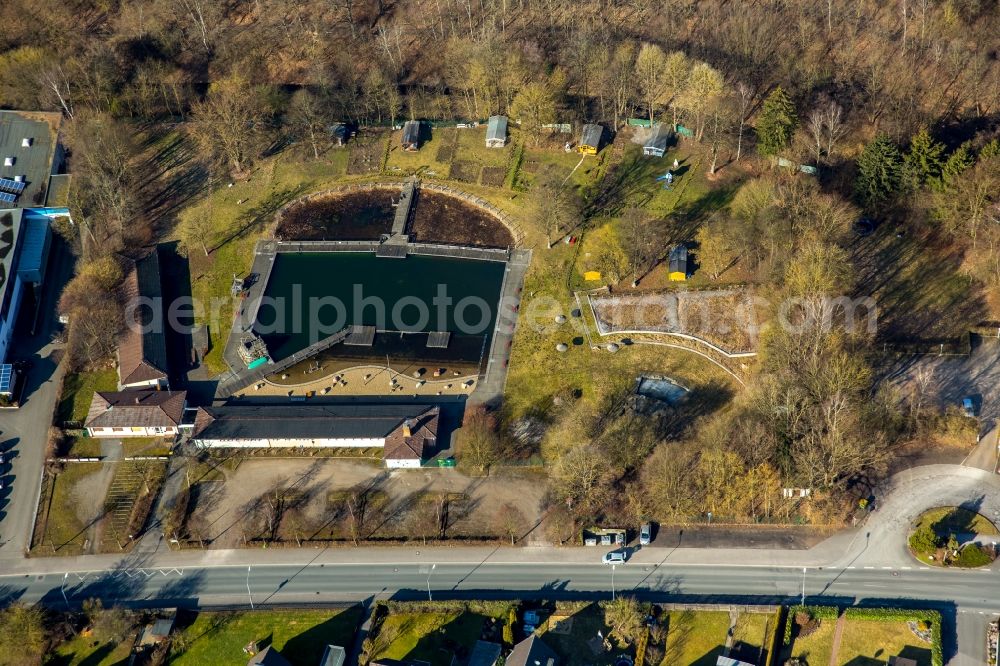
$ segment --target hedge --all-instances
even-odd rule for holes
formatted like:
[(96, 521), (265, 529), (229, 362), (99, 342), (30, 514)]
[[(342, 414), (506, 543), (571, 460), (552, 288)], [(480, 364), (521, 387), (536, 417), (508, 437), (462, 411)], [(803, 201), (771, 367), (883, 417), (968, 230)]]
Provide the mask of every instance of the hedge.
[(784, 609), (779, 607), (773, 616), (773, 623), (770, 632), (770, 636), (767, 647), (767, 658), (765, 666), (772, 666), (777, 663), (778, 658), (777, 654), (779, 650), (779, 636), (782, 626), (782, 620), (785, 619), (787, 625), (787, 618), (784, 613)]
[(647, 625), (644, 625), (642, 632), (636, 644), (636, 657), (634, 662), (634, 666), (644, 666), (645, 656), (647, 646), (649, 638), (649, 629)]
[(926, 621), (931, 625), (932, 641), (932, 666), (943, 666), (941, 616), (938, 611), (889, 608), (866, 608), (852, 607), (845, 610), (845, 615), (848, 619), (878, 621)]
[(785, 627), (782, 646), (787, 646), (791, 643), (792, 633), (795, 615), (800, 612), (805, 612), (815, 619), (826, 620), (836, 620), (839, 616), (839, 611), (837, 607), (825, 606), (808, 606), (797, 605), (789, 607)]

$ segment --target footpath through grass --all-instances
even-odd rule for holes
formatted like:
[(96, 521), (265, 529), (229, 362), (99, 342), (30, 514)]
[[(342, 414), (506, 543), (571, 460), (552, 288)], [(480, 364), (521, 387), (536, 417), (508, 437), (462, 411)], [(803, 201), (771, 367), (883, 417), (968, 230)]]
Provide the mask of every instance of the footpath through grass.
[(171, 663), (180, 666), (204, 666), (245, 665), (248, 659), (242, 648), (255, 640), (259, 650), (269, 645), (278, 650), (291, 664), (318, 664), (327, 644), (350, 647), (362, 615), (361, 607), (353, 606), (345, 609), (255, 611), (249, 612), (201, 612), (180, 631), (174, 642)]

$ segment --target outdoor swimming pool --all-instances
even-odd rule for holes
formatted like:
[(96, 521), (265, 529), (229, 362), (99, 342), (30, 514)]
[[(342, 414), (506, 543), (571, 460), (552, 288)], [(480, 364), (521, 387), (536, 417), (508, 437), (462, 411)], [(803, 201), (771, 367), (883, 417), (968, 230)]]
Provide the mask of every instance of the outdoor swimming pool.
[[(505, 262), (412, 255), (404, 259), (380, 258), (369, 252), (324, 252), (302, 253), (279, 252), (276, 256), (254, 325), (277, 362), (350, 325), (375, 326), (378, 332), (371, 347), (352, 347), (338, 343), (324, 354), (356, 359), (360, 363), (369, 360), (386, 361), (386, 356), (413, 361), (477, 363), (491, 341), (506, 264)], [(445, 331), (451, 333), (447, 348), (427, 347), (428, 332)]]

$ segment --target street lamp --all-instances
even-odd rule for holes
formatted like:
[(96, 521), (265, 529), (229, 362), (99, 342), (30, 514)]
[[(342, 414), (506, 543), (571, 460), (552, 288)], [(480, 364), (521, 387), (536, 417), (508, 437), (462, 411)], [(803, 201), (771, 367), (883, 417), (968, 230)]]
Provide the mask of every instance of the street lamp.
[(612, 590), (612, 598), (614, 601), (615, 597), (615, 590), (614, 577), (616, 566), (617, 565), (612, 565), (612, 574), (611, 578)]
[(250, 577), (251, 565), (248, 565), (247, 572), (246, 584), (248, 595), (248, 599), (250, 604), (251, 610), (254, 610), (254, 605), (252, 600), (252, 596), (250, 588)]
[(802, 582), (801, 601), (801, 605), (805, 607), (805, 598), (806, 596), (805, 591), (805, 587), (806, 567), (802, 567)]
[(68, 575), (68, 571), (64, 575), (63, 584), (62, 582), (61, 590), (64, 601), (69, 610), (69, 605), (68, 600), (66, 596), (65, 589), (66, 584)]
[(427, 580), (427, 584), (428, 600), (432, 602), (432, 597), (431, 593), (430, 582), (431, 575), (436, 567), (436, 564), (433, 564), (430, 569), (428, 573)]
[(711, 524), (712, 518), (712, 513), (710, 510), (708, 513), (707, 511), (708, 524)]

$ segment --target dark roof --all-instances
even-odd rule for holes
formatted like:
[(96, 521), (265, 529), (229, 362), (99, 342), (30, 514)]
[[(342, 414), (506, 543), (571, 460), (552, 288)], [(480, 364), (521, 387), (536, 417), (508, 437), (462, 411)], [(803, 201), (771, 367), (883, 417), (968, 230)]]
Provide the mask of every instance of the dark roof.
[(555, 652), (544, 643), (536, 634), (532, 633), (529, 637), (517, 644), (507, 658), (505, 664), (507, 666), (555, 666), (558, 662), (558, 657)]
[(86, 427), (167, 427), (176, 426), (182, 421), (186, 396), (186, 391), (159, 391), (133, 390), (117, 392), (96, 392), (93, 397), (85, 424)]
[(673, 135), (673, 130), (670, 125), (663, 123), (656, 125), (643, 147), (665, 150), (669, 139)]
[(683, 244), (672, 247), (669, 256), (669, 273), (680, 272), (687, 273), (687, 264), (688, 256), (687, 247)]
[(468, 659), (468, 666), (494, 666), (500, 656), (501, 650), (501, 646), (497, 643), (487, 641), (477, 640)]
[(346, 656), (345, 650), (342, 646), (327, 645), (321, 658), (319, 666), (343, 666)]
[(18, 270), (17, 264), (20, 256), (19, 239), (21, 235), (23, 211), (16, 209), (11, 210), (0, 210), (0, 321), (7, 316), (9, 304), (12, 300), (14, 277)]
[[(118, 355), (120, 384), (125, 385), (167, 378), (167, 359), (158, 254), (155, 249), (137, 260), (126, 260), (126, 275), (122, 288), (126, 312), (134, 312), (135, 323), (127, 322), (126, 329), (119, 342)], [(143, 327), (142, 323), (158, 322), (158, 325)], [(152, 299), (152, 304), (144, 299)], [(156, 313), (151, 308), (157, 308)]]
[(247, 662), (247, 666), (292, 666), (277, 650), (270, 646), (268, 646), (256, 654)]
[(917, 666), (917, 661), (913, 659), (899, 656), (891, 656), (888, 661), (889, 666)]
[(604, 130), (603, 126), (596, 124), (587, 124), (582, 128), (581, 144), (583, 145), (592, 146), (596, 148), (599, 147), (602, 139)]
[(407, 144), (418, 144), (420, 137), (420, 121), (411, 120), (406, 122), (403, 127), (402, 143)]
[(437, 406), (406, 404), (380, 403), (372, 404), (319, 405), (314, 404), (272, 405), (233, 405), (199, 408), (195, 422), (194, 437), (200, 439), (233, 440), (271, 438), (299, 439), (340, 438), (387, 438), (408, 419), (415, 420), (430, 412), (437, 414)]
[[(435, 448), (439, 422), (439, 407), (434, 407), (416, 418), (404, 420), (397, 428), (386, 437), (383, 453), (383, 459), (408, 460), (422, 460), (426, 457), (429, 450)], [(409, 435), (405, 432), (409, 427)]]
[[(24, 176), (26, 187), (13, 204), (5, 204), (5, 207), (37, 207), (45, 205), (49, 181), (56, 155), (61, 114), (44, 112), (0, 111), (0, 177), (12, 179), (16, 176)], [(14, 157), (14, 164), (10, 167), (4, 166), (4, 158)], [(22, 141), (27, 138), (31, 140), (29, 148), (22, 146)]]

